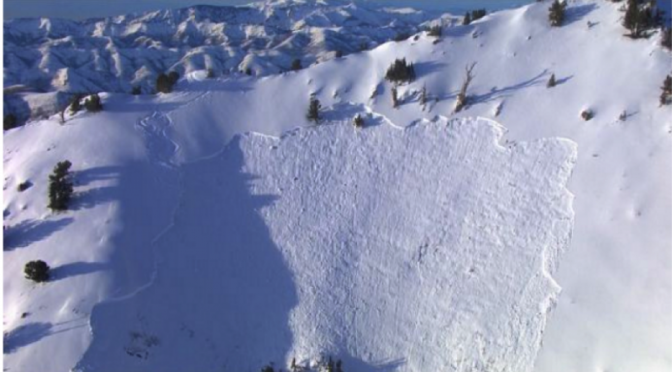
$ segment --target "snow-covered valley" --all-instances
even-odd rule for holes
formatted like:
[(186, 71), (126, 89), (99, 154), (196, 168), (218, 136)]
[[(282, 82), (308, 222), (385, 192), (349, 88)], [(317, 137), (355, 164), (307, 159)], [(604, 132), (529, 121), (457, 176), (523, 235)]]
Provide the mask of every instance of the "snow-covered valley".
[[(342, 360), (345, 371), (640, 371), (659, 372), (672, 370), (672, 297), (671, 212), (672, 106), (659, 106), (660, 85), (672, 67), (672, 55), (658, 44), (658, 38), (635, 40), (623, 37), (619, 4), (601, 1), (570, 1), (563, 27), (548, 26), (548, 1), (493, 14), (464, 27), (449, 21), (440, 40), (423, 32), (406, 40), (322, 62), (299, 71), (265, 76), (226, 75), (208, 79), (207, 65), (185, 69), (173, 93), (137, 96), (103, 92), (103, 112), (69, 115), (33, 121), (4, 133), (4, 368), (9, 371), (257, 371), (270, 363), (286, 371), (293, 361), (302, 366), (330, 356)], [(57, 161), (72, 161), (76, 193), (68, 212), (54, 213), (47, 208), (48, 176)], [(397, 87), (399, 104), (395, 108), (384, 72), (397, 57), (414, 62), (417, 79)], [(37, 285), (23, 278), (23, 264), (38, 258), (52, 266), (52, 280)], [(476, 61), (475, 78), (469, 89), (471, 104), (458, 114), (453, 112), (466, 67)], [(312, 93), (322, 104), (320, 125), (309, 124), (305, 113)], [(357, 113), (366, 120), (363, 129), (351, 125)], [(588, 122), (579, 117), (587, 108), (595, 114)], [(552, 73), (558, 78), (556, 87), (545, 86)], [(16, 190), (27, 179), (33, 184), (26, 191)], [(420, 103), (423, 86), (430, 99)]]

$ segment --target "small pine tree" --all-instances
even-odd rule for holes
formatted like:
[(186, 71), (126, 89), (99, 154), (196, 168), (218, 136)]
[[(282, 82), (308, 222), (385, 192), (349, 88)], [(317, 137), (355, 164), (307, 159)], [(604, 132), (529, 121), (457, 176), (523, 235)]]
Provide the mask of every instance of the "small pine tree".
[(664, 26), (661, 30), (661, 45), (669, 50), (672, 50), (672, 28), (664, 28)]
[(244, 73), (249, 76), (252, 76), (253, 73), (251, 67), (250, 69), (249, 67), (245, 69)]
[(170, 93), (172, 90), (172, 84), (170, 79), (167, 74), (162, 73), (158, 75), (156, 82), (156, 91), (162, 93)]
[(47, 263), (41, 260), (27, 262), (24, 268), (24, 273), (26, 278), (34, 281), (39, 283), (48, 281), (50, 276), (50, 268)]
[(85, 100), (84, 105), (87, 111), (92, 112), (97, 112), (102, 110), (103, 106), (100, 100), (100, 98), (98, 94), (92, 94), (90, 97)]
[(171, 85), (171, 87), (175, 85), (179, 79), (180, 76), (178, 72), (174, 71), (171, 71), (167, 76)]
[(354, 119), (353, 122), (354, 126), (357, 128), (363, 128), (365, 124), (363, 117), (359, 114), (357, 114)]
[(10, 114), (5, 115), (4, 118), (3, 128), (5, 131), (11, 129), (15, 128), (17, 125), (17, 119), (15, 115), (10, 113)]
[(26, 190), (32, 186), (32, 183), (28, 180), (25, 181), (20, 183), (17, 187), (17, 191), (22, 192)]
[(66, 160), (58, 163), (54, 168), (53, 172), (49, 177), (49, 181), (50, 181), (48, 190), (49, 202), (48, 207), (54, 211), (63, 211), (68, 209), (68, 206), (72, 196), (73, 190), (73, 186), (69, 170), (72, 164), (70, 161)]
[(553, 73), (547, 83), (547, 87), (550, 88), (555, 87), (557, 83), (556, 80), (556, 79), (554, 74)]
[(339, 360), (336, 362), (336, 366), (335, 371), (338, 372), (343, 372), (342, 366), (342, 362), (343, 361)]
[(556, 27), (560, 27), (563, 23), (565, 18), (566, 2), (560, 3), (560, 0), (554, 0), (549, 9), (549, 19), (551, 26)]
[(440, 38), (442, 35), (442, 27), (439, 25), (433, 25), (429, 30), (428, 35), (434, 37)]
[(395, 83), (412, 82), (416, 77), (414, 65), (407, 63), (406, 58), (402, 59), (396, 59), (392, 65), (388, 69), (386, 73), (386, 80)]
[(428, 98), (426, 86), (423, 86), (420, 96), (420, 104), (423, 106), (425, 106), (428, 100)]
[(343, 52), (340, 50), (336, 50), (335, 53), (335, 58), (342, 58), (343, 56)]
[(671, 75), (667, 75), (665, 79), (661, 88), (662, 91), (660, 97), (660, 104), (661, 106), (666, 105), (671, 103), (672, 99), (672, 77)]
[(320, 118), (320, 113), (321, 105), (319, 100), (313, 95), (312, 95), (310, 99), (310, 101), (308, 111), (306, 117), (309, 121), (313, 121), (315, 124), (319, 124)]
[(81, 111), (82, 107), (80, 101), (82, 97), (79, 93), (74, 95), (69, 106), (69, 110), (71, 114), (72, 115), (73, 115)]
[(141, 87), (139, 86), (133, 86), (132, 91), (131, 89), (131, 94), (134, 95), (141, 95), (142, 93)]
[(472, 21), (470, 12), (467, 12), (464, 17), (463, 20), (462, 25), (469, 25), (471, 22)]
[(291, 66), (291, 70), (293, 71), (297, 71), (302, 69), (302, 64), (300, 59), (294, 59), (292, 62)]
[(215, 77), (215, 73), (213, 69), (212, 68), (208, 68), (207, 71), (207, 76), (205, 76), (209, 79), (211, 79)]
[(594, 116), (594, 114), (590, 109), (586, 109), (581, 112), (581, 116), (583, 120), (587, 121), (591, 120)]
[(399, 105), (398, 92), (396, 87), (392, 87), (391, 91), (393, 106), (394, 108), (398, 108)]

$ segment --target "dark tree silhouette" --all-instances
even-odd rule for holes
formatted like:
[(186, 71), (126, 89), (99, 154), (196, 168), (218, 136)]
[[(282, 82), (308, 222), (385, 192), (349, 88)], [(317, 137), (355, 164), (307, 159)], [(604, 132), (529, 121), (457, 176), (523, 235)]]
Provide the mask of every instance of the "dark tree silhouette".
[(32, 280), (36, 282), (44, 282), (49, 280), (50, 272), (50, 268), (47, 263), (41, 260), (34, 261), (27, 262), (24, 268), (24, 273), (26, 278)]
[(54, 211), (63, 211), (68, 209), (68, 206), (72, 196), (73, 190), (73, 185), (71, 179), (70, 171), (69, 170), (72, 164), (70, 161), (66, 160), (58, 163), (54, 168), (53, 172), (49, 177), (49, 181), (50, 181), (48, 190), (49, 202), (48, 207)]

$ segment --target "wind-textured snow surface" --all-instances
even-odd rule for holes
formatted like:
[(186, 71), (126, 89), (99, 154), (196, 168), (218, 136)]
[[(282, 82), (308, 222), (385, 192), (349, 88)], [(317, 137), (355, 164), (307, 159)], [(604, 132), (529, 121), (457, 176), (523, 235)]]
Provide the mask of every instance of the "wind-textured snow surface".
[(94, 342), (78, 368), (83, 371), (142, 370), (180, 371), (184, 369), (254, 371), (273, 361), (277, 366), (289, 365), (293, 357), (302, 363), (328, 355), (339, 356), (352, 371), (375, 370), (381, 363), (401, 371), (431, 370), (466, 371), (478, 370), (531, 371), (541, 340), (546, 316), (560, 289), (549, 275), (557, 266), (558, 253), (566, 248), (572, 225), (571, 195), (565, 187), (577, 155), (574, 143), (564, 140), (544, 140), (501, 147), (502, 128), (486, 120), (463, 120), (447, 123), (443, 120), (400, 129), (385, 124), (355, 132), (349, 122), (290, 132), (279, 140), (255, 134), (236, 139), (219, 155), (187, 166), (180, 205), (172, 228), (158, 241), (158, 274), (151, 286), (134, 297), (101, 306), (93, 315)]
[[(672, 370), (672, 285), (671, 216), (672, 204), (672, 106), (659, 106), (660, 85), (672, 66), (672, 56), (658, 44), (658, 34), (637, 41), (624, 37), (618, 3), (583, 0), (569, 2), (566, 25), (550, 28), (546, 1), (489, 15), (467, 26), (446, 27), (439, 43), (425, 33), (292, 72), (260, 77), (230, 76), (207, 79), (205, 69), (185, 74), (173, 93), (150, 96), (103, 94), (103, 112), (67, 114), (64, 126), (55, 116), (4, 132), (4, 220), (5, 224), (4, 281), (5, 368), (23, 371), (107, 370), (105, 366), (145, 369), (168, 360), (166, 368), (217, 370), (223, 365), (248, 367), (254, 372), (270, 361), (281, 367), (293, 357), (314, 360), (319, 352), (344, 359), (346, 371), (401, 370), (425, 366), (484, 369), (527, 368), (534, 358), (534, 372), (666, 372)], [(54, 215), (46, 209), (47, 178), (57, 161), (72, 160), (75, 182), (74, 210)], [(576, 143), (576, 163), (564, 191), (554, 182), (541, 187), (535, 173), (519, 173), (532, 158), (561, 171), (572, 156), (562, 157), (551, 151)], [(491, 230), (492, 256), (476, 255), (460, 267), (460, 236), (448, 234), (458, 223), (480, 238), (479, 222)], [(574, 228), (562, 255), (567, 200), (559, 198), (553, 208), (542, 202), (523, 214), (528, 199), (513, 193), (505, 180), (542, 199), (552, 191), (573, 193)], [(397, 57), (416, 63), (417, 81), (399, 86), (400, 106), (394, 109), (384, 72)], [(499, 251), (492, 224), (499, 218), (512, 223), (528, 212), (534, 217), (523, 221), (529, 242)], [(24, 263), (42, 258), (54, 268), (54, 281), (36, 286), (22, 277)], [(466, 66), (476, 61), (470, 105), (458, 114), (452, 113)], [(323, 125), (315, 127), (304, 119), (311, 93), (322, 102)], [(401, 304), (382, 289), (404, 284), (400, 295), (423, 300)], [(481, 332), (468, 335), (441, 320), (453, 313), (461, 324)], [(502, 215), (484, 207), (476, 219), (456, 215), (487, 204), (502, 207)], [(365, 117), (366, 127), (356, 131), (350, 122), (357, 113)], [(530, 278), (528, 291), (512, 293), (525, 277)], [(478, 348), (455, 349), (459, 336)], [(546, 225), (556, 227), (546, 237), (532, 234)], [(523, 245), (532, 262), (515, 260)], [(428, 356), (437, 343), (445, 345), (445, 353)], [(584, 122), (579, 114), (590, 108), (596, 117)], [(553, 72), (559, 84), (550, 90), (545, 83)], [(424, 107), (418, 100), (424, 86), (430, 98)], [(20, 193), (16, 186), (29, 179), (34, 186)], [(501, 165), (508, 153), (510, 168), (485, 163), (486, 158)], [(475, 174), (451, 177), (473, 165)], [(492, 264), (517, 270), (491, 272)], [(456, 160), (459, 148), (472, 163)], [(219, 334), (223, 329), (236, 330), (232, 338)], [(181, 339), (186, 349), (170, 354)], [(317, 229), (331, 224), (340, 228), (331, 232)], [(512, 329), (528, 330), (511, 339)], [(449, 271), (429, 270), (443, 263)], [(281, 179), (281, 170), (298, 173)], [(462, 148), (467, 140), (481, 148)], [(540, 214), (562, 221), (554, 225)], [(431, 325), (438, 330), (422, 339)], [(307, 210), (293, 218), (300, 204)], [(374, 233), (374, 222), (386, 234)]]
[(374, 47), (403, 34), (408, 35), (419, 31), (420, 25), (438, 17), (437, 13), (418, 11), (397, 11), (362, 2), (309, 0), (305, 1), (278, 1), (235, 7), (201, 6), (80, 21), (44, 18), (38, 19), (13, 19), (4, 22), (4, 86), (23, 84), (37, 91), (57, 89), (74, 92), (95, 92), (99, 91), (130, 92), (133, 86), (141, 86), (148, 92), (153, 91), (156, 75), (172, 70), (185, 73), (201, 69), (210, 69), (217, 75), (250, 70), (255, 76), (290, 70), (293, 59), (299, 58), (304, 66), (333, 58), (337, 51), (347, 54)]

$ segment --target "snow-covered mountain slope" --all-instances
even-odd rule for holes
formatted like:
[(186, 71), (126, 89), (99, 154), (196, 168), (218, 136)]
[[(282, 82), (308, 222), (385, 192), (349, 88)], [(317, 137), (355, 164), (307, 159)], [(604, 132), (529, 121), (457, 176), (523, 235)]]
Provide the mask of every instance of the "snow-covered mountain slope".
[[(98, 114), (79, 113), (60, 126), (56, 117), (5, 132), (5, 298), (5, 368), (12, 370), (227, 370), (254, 371), (271, 362), (280, 367), (329, 355), (342, 359), (348, 371), (400, 370), (499, 371), (669, 371), (672, 367), (672, 306), (670, 238), (671, 211), (672, 108), (658, 106), (659, 87), (670, 68), (672, 57), (655, 40), (624, 39), (617, 4), (599, 1), (570, 2), (567, 25), (555, 29), (547, 25), (547, 2), (497, 13), (469, 25), (446, 28), (440, 44), (425, 34), (295, 72), (272, 76), (205, 79), (205, 70), (188, 73), (172, 94), (153, 96), (104, 95), (105, 110)], [(70, 158), (77, 182), (74, 211), (52, 215), (46, 208), (46, 179), (55, 162)], [(389, 84), (382, 79), (388, 66), (401, 56), (416, 64), (417, 81), (399, 88), (401, 107), (393, 109)], [(23, 263), (41, 257), (54, 268), (55, 281), (34, 286), (22, 277)], [(452, 113), (465, 65), (476, 62), (471, 105), (458, 115)], [(311, 92), (322, 101), (324, 124), (316, 127), (307, 124), (305, 114)], [(350, 121), (358, 112), (366, 117), (367, 127), (355, 131)], [(424, 85), (432, 99), (424, 109), (417, 100)], [(35, 185), (22, 193), (15, 186), (28, 178)], [(578, 114), (588, 107), (596, 116), (585, 122)], [(559, 79), (556, 88), (545, 88), (551, 72)]]
[[(249, 70), (257, 76), (289, 70), (294, 59), (299, 58), (304, 66), (333, 58), (337, 52), (348, 54), (379, 45), (398, 36), (417, 32), (422, 24), (438, 17), (437, 13), (380, 8), (370, 3), (310, 0), (292, 1), (278, 0), (236, 7), (198, 6), (187, 8), (80, 21), (57, 19), (13, 19), (4, 22), (4, 85), (24, 84), (38, 91), (57, 89), (75, 92), (92, 92), (101, 91), (130, 92), (133, 86), (141, 86), (148, 92), (154, 91), (154, 83), (158, 74), (173, 70), (183, 73), (201, 69), (210, 69), (217, 75)], [(437, 22), (450, 22), (445, 18)]]

